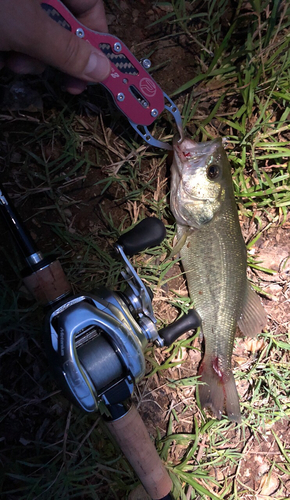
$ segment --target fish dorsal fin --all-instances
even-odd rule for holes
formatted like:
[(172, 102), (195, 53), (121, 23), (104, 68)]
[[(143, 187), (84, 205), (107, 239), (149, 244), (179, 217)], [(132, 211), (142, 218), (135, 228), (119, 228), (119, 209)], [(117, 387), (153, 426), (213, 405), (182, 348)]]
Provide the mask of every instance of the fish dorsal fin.
[(260, 333), (266, 325), (267, 321), (267, 315), (265, 311), (261, 302), (260, 298), (252, 288), (249, 282), (247, 282), (247, 287), (244, 306), (240, 319), (238, 321), (238, 326), (244, 336), (249, 337), (253, 337)]

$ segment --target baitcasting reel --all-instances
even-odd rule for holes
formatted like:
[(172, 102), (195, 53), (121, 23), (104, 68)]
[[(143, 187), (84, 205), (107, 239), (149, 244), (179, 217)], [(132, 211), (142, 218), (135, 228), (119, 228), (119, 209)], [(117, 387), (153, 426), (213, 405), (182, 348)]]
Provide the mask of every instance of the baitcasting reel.
[(126, 283), (125, 291), (121, 293), (106, 289), (98, 289), (94, 295), (89, 293), (74, 295), (58, 259), (46, 258), (39, 252), (0, 183), (0, 211), (12, 234), (27, 265), (23, 278), (23, 282), (39, 304), (49, 307), (46, 318), (45, 333), (46, 352), (56, 379), (67, 398), (86, 412), (92, 412), (97, 410), (99, 403), (104, 402), (111, 415), (105, 422), (110, 432), (114, 437), (148, 493), (153, 500), (171, 500), (172, 482), (151, 440), (144, 423), (134, 406), (128, 401), (135, 383), (141, 379), (145, 372), (144, 350), (149, 342), (153, 342), (160, 346), (169, 345), (182, 334), (198, 326), (201, 322), (196, 312), (192, 310), (174, 323), (158, 332), (152, 306), (152, 294), (139, 277), (127, 257), (160, 243), (165, 238), (165, 228), (160, 220), (153, 218), (145, 219), (132, 230), (122, 235), (115, 247), (116, 251), (124, 266), (122, 275)]
[(199, 326), (200, 321), (196, 312), (192, 310), (174, 323), (158, 332), (152, 306), (152, 294), (139, 277), (127, 257), (135, 254), (151, 246), (158, 245), (165, 237), (165, 227), (158, 218), (146, 218), (130, 231), (122, 235), (114, 247), (125, 268), (121, 273), (127, 284), (124, 292), (117, 292), (107, 289), (99, 289), (93, 294), (86, 293), (67, 297), (53, 306), (47, 316), (45, 333), (46, 349), (54, 375), (65, 394), (71, 401), (85, 411), (90, 412), (97, 410), (99, 402), (103, 401), (108, 408), (113, 408), (130, 397), (135, 383), (142, 379), (145, 373), (144, 351), (148, 343), (152, 342), (159, 346), (169, 345), (182, 334)]

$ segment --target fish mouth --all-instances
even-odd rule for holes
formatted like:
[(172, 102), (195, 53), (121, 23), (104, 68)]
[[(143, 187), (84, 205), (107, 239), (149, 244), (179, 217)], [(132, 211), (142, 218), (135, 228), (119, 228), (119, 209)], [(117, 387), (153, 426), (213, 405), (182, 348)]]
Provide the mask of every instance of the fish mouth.
[[(218, 158), (220, 148), (223, 148), (222, 143), (222, 139), (218, 138), (213, 140), (201, 143), (195, 142), (188, 137), (178, 140), (178, 137), (174, 137), (173, 146), (175, 161), (173, 164), (174, 169), (179, 179), (179, 189), (183, 194), (184, 197), (183, 202), (188, 204), (193, 202), (204, 203), (206, 202), (211, 203), (216, 199), (216, 192), (211, 197), (210, 192), (206, 193), (201, 189), (197, 189), (197, 187), (201, 182), (208, 164), (214, 158)], [(193, 190), (192, 180), (194, 178), (195, 187)]]
[(216, 150), (218, 146), (222, 146), (222, 139), (218, 138), (211, 141), (200, 143), (195, 142), (187, 137), (178, 140), (178, 136), (175, 136), (173, 142), (173, 149), (176, 155), (177, 154), (179, 158), (182, 163), (190, 162), (192, 166), (198, 167), (198, 163), (199, 163), (212, 154)]

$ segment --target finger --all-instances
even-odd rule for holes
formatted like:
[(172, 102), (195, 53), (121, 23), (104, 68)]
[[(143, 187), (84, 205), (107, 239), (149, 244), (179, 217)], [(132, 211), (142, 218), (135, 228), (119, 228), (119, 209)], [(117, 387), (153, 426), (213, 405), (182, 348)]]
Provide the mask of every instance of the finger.
[(88, 84), (84, 81), (64, 74), (64, 78), (63, 85), (65, 89), (65, 90), (74, 95), (77, 95), (81, 93), (86, 89), (87, 85)]
[[(93, 30), (101, 32), (107, 32), (108, 28), (105, 13), (104, 5), (102, 0), (65, 0), (64, 3), (67, 7), (78, 19), (82, 24)], [(86, 83), (83, 81), (66, 75), (64, 79), (64, 86), (67, 91), (72, 94), (77, 95), (83, 92), (86, 88)]]
[(24, 54), (16, 53), (18, 52), (13, 52), (8, 55), (6, 59), (5, 66), (12, 70), (14, 73), (21, 74), (40, 74), (45, 70), (45, 65), (36, 59)]
[(99, 50), (94, 48), (92, 45), (76, 36), (72, 33), (64, 29), (43, 12), (42, 16), (44, 24), (44, 28), (38, 32), (38, 37), (39, 43), (35, 46), (30, 48), (35, 58), (40, 58), (48, 64), (56, 67), (72, 76), (86, 81), (97, 82), (101, 81), (109, 76), (111, 68), (108, 58)]
[(103, 32), (108, 32), (108, 29), (105, 12), (103, 0), (65, 0), (64, 3), (67, 7), (79, 20), (83, 24), (89, 28), (96, 31)]
[(55, 67), (72, 76), (86, 81), (97, 82), (104, 80), (110, 73), (110, 63), (106, 56), (87, 42), (81, 39), (69, 31), (64, 29), (44, 12), (39, 3), (23, 2), (21, 0), (22, 16), (25, 16), (25, 26), (17, 24), (18, 28), (17, 32), (9, 32), (10, 41), (9, 39), (10, 50), (15, 50), (28, 55), (44, 63)]

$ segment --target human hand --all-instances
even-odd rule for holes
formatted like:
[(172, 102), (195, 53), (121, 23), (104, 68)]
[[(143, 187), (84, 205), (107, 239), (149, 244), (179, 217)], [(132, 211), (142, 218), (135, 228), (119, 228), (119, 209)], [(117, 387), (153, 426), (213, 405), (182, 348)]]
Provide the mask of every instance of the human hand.
[[(77, 94), (84, 90), (87, 82), (99, 82), (107, 78), (110, 73), (110, 63), (108, 59), (102, 52), (69, 31), (63, 28), (48, 16), (41, 7), (41, 0), (0, 0), (0, 69), (5, 66), (19, 74), (32, 74), (41, 73), (48, 64), (71, 76), (67, 79), (66, 87), (69, 92)], [(64, 0), (64, 4), (82, 24), (95, 31), (108, 32), (103, 2), (102, 0)]]

